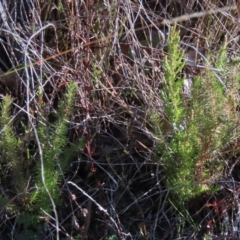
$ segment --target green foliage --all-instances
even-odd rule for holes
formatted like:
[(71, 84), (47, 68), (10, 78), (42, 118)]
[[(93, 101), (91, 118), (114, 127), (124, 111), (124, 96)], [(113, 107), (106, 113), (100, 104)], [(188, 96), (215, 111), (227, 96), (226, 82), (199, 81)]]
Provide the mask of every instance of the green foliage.
[(37, 223), (36, 216), (35, 218), (32, 214), (25, 212), (27, 213), (23, 213), (17, 218), (17, 222), (18, 224), (22, 224), (25, 226), (23, 227), (27, 229), (31, 227), (32, 227), (36, 228), (34, 227), (37, 227), (38, 221)]
[[(11, 107), (13, 100), (10, 96), (5, 96), (1, 104), (0, 119), (0, 127), (1, 131), (0, 138), (0, 167), (2, 173), (0, 177), (1, 185), (14, 195), (10, 196), (6, 195), (0, 198), (0, 204), (10, 215), (19, 214), (17, 223), (24, 226), (26, 232), (21, 234), (25, 236), (28, 232), (30, 226), (35, 229), (38, 225), (38, 217), (41, 209), (51, 212), (51, 202), (46, 191), (46, 187), (57, 206), (61, 201), (61, 193), (59, 188), (59, 184), (63, 175), (67, 169), (72, 158), (85, 143), (81, 140), (75, 144), (69, 143), (67, 134), (69, 125), (68, 121), (73, 113), (77, 87), (76, 83), (71, 83), (68, 87), (64, 98), (60, 103), (56, 115), (56, 119), (52, 124), (44, 111), (46, 105), (43, 101), (43, 96), (39, 92), (38, 107), (38, 122), (35, 126), (37, 135), (35, 141), (35, 148), (33, 145), (30, 150), (28, 145), (22, 139), (27, 139), (31, 135), (34, 140), (34, 135), (32, 130), (26, 126), (23, 128), (25, 132), (22, 133), (20, 138), (13, 123), (13, 117), (11, 117)], [(17, 201), (9, 201), (16, 198), (15, 196), (18, 196)], [(43, 174), (46, 186), (44, 186), (42, 175)], [(42, 155), (35, 153), (41, 151)], [(30, 165), (29, 160), (33, 163)]]
[[(65, 95), (65, 100), (60, 102), (57, 115), (57, 119), (54, 124), (50, 124), (49, 121), (46, 121), (43, 114), (39, 122), (45, 122), (45, 124), (39, 124), (37, 131), (41, 146), (42, 150), (43, 166), (39, 163), (36, 168), (37, 175), (36, 178), (36, 184), (38, 189), (31, 197), (31, 204), (37, 209), (44, 209), (47, 211), (51, 208), (51, 204), (50, 200), (43, 183), (42, 174), (44, 175), (45, 183), (48, 190), (56, 205), (60, 204), (60, 192), (58, 188), (61, 177), (62, 172), (64, 172), (68, 165), (70, 156), (69, 153), (71, 153), (83, 146), (83, 142), (79, 140), (79, 143), (74, 146), (68, 147), (67, 133), (68, 129), (68, 125), (67, 121), (71, 116), (73, 112), (73, 109), (77, 86), (75, 83), (71, 83), (69, 86)], [(68, 155), (63, 154), (68, 151)], [(43, 168), (43, 173), (39, 170)], [(41, 106), (41, 109), (44, 109), (44, 106)], [(43, 105), (45, 103), (40, 103)]]
[(116, 235), (111, 235), (113, 236), (110, 236), (106, 239), (109, 240), (117, 240), (118, 239)]
[[(180, 202), (184, 202), (194, 197), (207, 190), (213, 189), (211, 183), (220, 177), (223, 169), (223, 164), (219, 158), (220, 152), (238, 136), (239, 130), (236, 125), (237, 116), (234, 103), (234, 97), (237, 93), (235, 88), (236, 84), (233, 78), (231, 83), (225, 89), (214, 74), (206, 68), (205, 76), (197, 77), (193, 80), (193, 85), (191, 98), (186, 101), (182, 93), (183, 89), (183, 79), (178, 76), (184, 66), (183, 53), (179, 46), (179, 35), (174, 27), (170, 33), (168, 46), (169, 56), (164, 58), (164, 72), (166, 81), (161, 92), (161, 96), (164, 103), (166, 120), (169, 124), (172, 130), (166, 132), (164, 128), (166, 127), (156, 113), (152, 113), (151, 120), (155, 128), (155, 132), (160, 139), (157, 147), (156, 152), (161, 154), (160, 160), (156, 158), (158, 162), (162, 164), (166, 172), (166, 176), (167, 187), (173, 190), (174, 194)], [(217, 62), (217, 67), (224, 68), (224, 62), (226, 58), (226, 50), (224, 44)], [(169, 141), (169, 134), (171, 138)]]
[(19, 154), (22, 143), (22, 141), (15, 135), (15, 131), (11, 117), (11, 112), (10, 114), (11, 106), (13, 99), (8, 95), (3, 98), (1, 105), (0, 120), (0, 127), (1, 131), (0, 138), (0, 166), (2, 174), (1, 173), (0, 182), (2, 184), (6, 183), (6, 178), (10, 173), (13, 178), (12, 180), (14, 184), (19, 191), (21, 191), (23, 187), (24, 178), (23, 177), (24, 175), (22, 167), (23, 163), (20, 158)]
[(180, 50), (178, 43), (180, 40), (178, 33), (172, 30), (170, 35), (169, 42), (169, 49), (170, 57), (164, 57), (164, 72), (166, 81), (167, 81), (162, 92), (162, 98), (165, 104), (165, 111), (167, 112), (168, 120), (173, 123), (177, 125), (182, 124), (185, 113), (185, 109), (183, 103), (182, 105), (182, 100), (181, 96), (183, 79), (178, 79), (178, 74), (180, 73), (184, 66), (183, 56), (184, 54), (182, 50)]
[(60, 1), (59, 0), (57, 8), (59, 12), (63, 12), (64, 11), (64, 7), (62, 2)]

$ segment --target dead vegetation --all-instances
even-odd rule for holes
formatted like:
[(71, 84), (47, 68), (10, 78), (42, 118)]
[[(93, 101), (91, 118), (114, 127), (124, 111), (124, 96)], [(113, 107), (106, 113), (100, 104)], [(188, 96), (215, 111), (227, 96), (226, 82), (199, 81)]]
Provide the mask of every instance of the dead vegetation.
[[(186, 63), (181, 75), (191, 80), (204, 74), (207, 68), (219, 75), (214, 63), (224, 41), (227, 47), (228, 61), (235, 64), (234, 71), (228, 74), (237, 74), (240, 38), (240, 3), (232, 0), (138, 1), (95, 1), (51, 0), (46, 2), (41, 0), (13, 1), (2, 0), (0, 5), (1, 19), (1, 47), (0, 66), (4, 73), (0, 77), (0, 89), (1, 97), (11, 95), (14, 99), (11, 110), (11, 118), (15, 126), (15, 137), (23, 140), (24, 144), (19, 148), (20, 161), (28, 178), (21, 189), (14, 186), (17, 177), (10, 174), (17, 173), (6, 168), (2, 153), (0, 155), (1, 174), (0, 223), (0, 238), (5, 239), (162, 239), (223, 239), (236, 239), (240, 237), (239, 226), (239, 139), (233, 141), (222, 150), (221, 157), (226, 164), (221, 177), (214, 184), (222, 189), (213, 193), (206, 192), (188, 202), (188, 208), (180, 209), (171, 202), (171, 189), (166, 188), (164, 166), (155, 160), (158, 137), (154, 133), (149, 117), (152, 112), (156, 113), (162, 124), (163, 135), (171, 137), (173, 127), (165, 116), (163, 102), (160, 95), (164, 82), (163, 58), (168, 55), (167, 43), (170, 29), (176, 19), (181, 38), (180, 45), (185, 52)], [(43, 115), (51, 124), (55, 119), (55, 114), (65, 94), (67, 87), (71, 82), (76, 82), (77, 88), (73, 113), (68, 121), (68, 145), (73, 145), (83, 138), (84, 146), (73, 153), (67, 166), (63, 171), (59, 188), (61, 201), (52, 205), (52, 211), (47, 212), (44, 208), (37, 212), (32, 211), (29, 197), (37, 188), (34, 178), (35, 173), (34, 166), (39, 159), (40, 149), (35, 131)], [(197, 17), (193, 13), (200, 13)]]

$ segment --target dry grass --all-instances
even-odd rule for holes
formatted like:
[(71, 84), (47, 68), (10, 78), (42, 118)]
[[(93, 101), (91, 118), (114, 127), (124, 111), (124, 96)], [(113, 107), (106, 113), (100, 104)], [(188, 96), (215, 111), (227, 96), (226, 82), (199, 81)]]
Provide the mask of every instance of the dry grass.
[[(69, 124), (69, 140), (72, 144), (82, 137), (86, 141), (84, 150), (80, 150), (73, 158), (67, 172), (63, 174), (63, 180), (60, 187), (63, 203), (57, 207), (52, 199), (52, 212), (47, 213), (43, 211), (35, 230), (31, 224), (27, 230), (17, 220), (22, 210), (17, 198), (24, 192), (9, 193), (14, 187), (1, 184), (1, 195), (11, 196), (11, 202), (20, 208), (20, 212), (7, 213), (4, 203), (1, 207), (0, 239), (19, 239), (25, 232), (29, 236), (34, 233), (36, 237), (31, 239), (181, 239), (202, 239), (208, 235), (213, 239), (220, 239), (222, 235), (239, 238), (239, 205), (238, 196), (239, 142), (225, 150), (224, 161), (232, 163), (224, 174), (225, 180), (219, 183), (223, 188), (218, 194), (204, 195), (191, 201), (186, 212), (175, 208), (169, 201), (170, 189), (166, 189), (161, 165), (154, 162), (153, 155), (157, 139), (148, 118), (150, 112), (157, 112), (162, 121), (167, 133), (171, 130), (168, 121), (164, 118), (163, 103), (159, 95), (164, 79), (162, 66), (164, 56), (168, 55), (166, 47), (170, 25), (175, 21), (181, 33), (181, 42), (187, 58), (191, 50), (196, 50), (205, 56), (212, 56), (208, 61), (210, 68), (214, 68), (215, 55), (224, 39), (227, 39), (228, 54), (232, 60), (239, 56), (240, 8), (239, 4), (233, 9), (234, 1), (227, 0), (223, 1), (185, 1), (185, 5), (177, 1), (91, 1), (53, 0), (49, 1), (31, 0), (21, 2), (2, 0), (2, 4), (7, 20), (1, 15), (2, 22), (0, 34), (5, 39), (8, 57), (4, 56), (2, 61), (7, 64), (5, 71), (16, 72), (18, 83), (8, 84), (2, 80), (0, 87), (1, 95), (11, 94), (15, 98), (12, 113), (12, 120), (17, 119), (17, 125), (25, 124), (32, 131), (28, 140), (34, 142), (41, 161), (41, 146), (36, 131), (36, 121), (40, 108), (37, 93), (41, 89), (46, 106), (44, 110), (49, 116), (53, 114), (62, 98), (67, 85), (72, 81), (76, 81), (78, 88), (74, 112)], [(201, 67), (185, 67), (185, 73), (192, 77), (204, 72), (205, 65), (200, 62)], [(31, 192), (34, 187), (30, 169), (30, 181), (25, 183), (25, 192)], [(24, 127), (20, 126), (18, 137), (22, 137)], [(20, 7), (14, 15), (14, 9)]]

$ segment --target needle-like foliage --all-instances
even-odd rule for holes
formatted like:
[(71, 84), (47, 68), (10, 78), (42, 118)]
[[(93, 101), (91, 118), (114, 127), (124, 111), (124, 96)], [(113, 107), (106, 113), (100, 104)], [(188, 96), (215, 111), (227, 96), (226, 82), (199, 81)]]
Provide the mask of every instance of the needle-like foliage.
[[(163, 165), (166, 173), (166, 180), (168, 188), (172, 191), (177, 199), (184, 202), (198, 195), (211, 189), (213, 181), (219, 179), (222, 175), (224, 163), (221, 159), (221, 151), (232, 142), (236, 139), (239, 133), (239, 128), (236, 124), (238, 115), (230, 100), (237, 91), (231, 83), (225, 87), (219, 82), (215, 74), (206, 68), (206, 72), (202, 76), (198, 76), (193, 79), (191, 98), (186, 100), (183, 93), (183, 79), (179, 74), (184, 67), (183, 52), (179, 46), (179, 35), (175, 28), (171, 29), (168, 45), (169, 56), (165, 57), (164, 62), (164, 66), (165, 82), (161, 94), (164, 103), (165, 117), (168, 122), (172, 126), (171, 131), (164, 135), (164, 125), (158, 120), (161, 131), (158, 131), (158, 135), (161, 140), (156, 151), (161, 153), (161, 157), (156, 160)], [(222, 49), (216, 66), (224, 68), (225, 45)], [(155, 128), (158, 129), (155, 115), (154, 119)]]

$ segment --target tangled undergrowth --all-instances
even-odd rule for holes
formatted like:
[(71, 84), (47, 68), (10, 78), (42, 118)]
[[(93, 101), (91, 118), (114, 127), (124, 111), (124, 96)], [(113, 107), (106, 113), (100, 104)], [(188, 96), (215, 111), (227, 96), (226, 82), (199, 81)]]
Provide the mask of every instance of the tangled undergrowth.
[(39, 0), (15, 1), (0, 0), (1, 22), (0, 65), (1, 69), (0, 84), (1, 103), (0, 112), (0, 239), (195, 239), (238, 239), (240, 219), (239, 182), (239, 131), (239, 63), (240, 3), (232, 0), (190, 1), (90, 1)]

